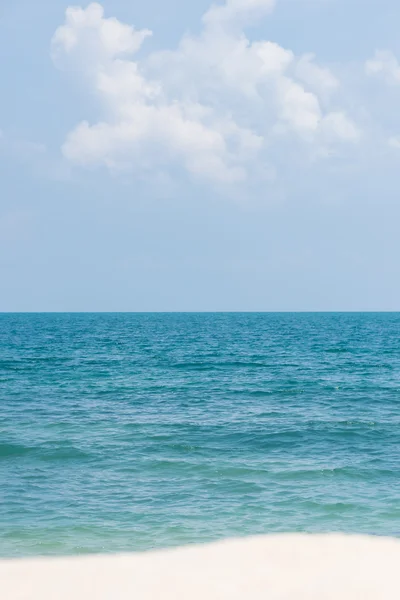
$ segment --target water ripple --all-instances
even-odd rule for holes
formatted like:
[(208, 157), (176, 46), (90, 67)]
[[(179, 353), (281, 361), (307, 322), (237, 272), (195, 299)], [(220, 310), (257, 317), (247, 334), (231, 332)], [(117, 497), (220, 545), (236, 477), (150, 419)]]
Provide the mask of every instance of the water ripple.
[(287, 531), (347, 531), (385, 535), (400, 535), (400, 395), (400, 315), (290, 314), (56, 315), (0, 315), (0, 556), (139, 550), (210, 540), (228, 536)]

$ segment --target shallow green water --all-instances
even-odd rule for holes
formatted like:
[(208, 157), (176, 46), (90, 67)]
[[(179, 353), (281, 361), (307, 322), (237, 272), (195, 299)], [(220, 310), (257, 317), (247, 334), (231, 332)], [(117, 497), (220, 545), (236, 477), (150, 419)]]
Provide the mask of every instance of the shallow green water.
[(346, 531), (400, 536), (400, 314), (284, 314), (66, 315), (0, 315), (0, 556), (138, 550), (217, 539), (230, 536), (286, 531)]

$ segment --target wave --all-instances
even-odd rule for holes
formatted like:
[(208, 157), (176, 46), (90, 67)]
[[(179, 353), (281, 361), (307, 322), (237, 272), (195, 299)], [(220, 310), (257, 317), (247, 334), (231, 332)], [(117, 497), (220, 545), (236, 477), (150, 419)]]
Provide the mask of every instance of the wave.
[(27, 454), (33, 450), (33, 448), (22, 444), (10, 443), (5, 442), (1, 443), (0, 441), (0, 460), (12, 457), (17, 457), (22, 456)]
[(55, 447), (50, 447), (46, 445), (30, 446), (22, 444), (2, 442), (4, 443), (0, 443), (0, 460), (9, 459), (15, 457), (22, 457), (30, 454), (34, 454), (38, 460), (45, 461), (72, 459), (86, 459), (90, 458), (90, 454), (79, 449), (79, 448), (69, 445), (64, 446), (60, 445)]

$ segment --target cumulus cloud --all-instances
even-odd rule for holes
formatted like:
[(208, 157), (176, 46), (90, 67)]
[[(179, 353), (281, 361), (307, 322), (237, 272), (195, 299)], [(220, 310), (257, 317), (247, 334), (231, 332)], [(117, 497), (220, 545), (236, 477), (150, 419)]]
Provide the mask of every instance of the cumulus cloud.
[(385, 50), (377, 50), (373, 59), (368, 60), (365, 64), (365, 68), (366, 74), (370, 76), (381, 77), (386, 83), (398, 85), (400, 84), (400, 65), (395, 55), (391, 51)]
[(315, 62), (316, 58), (314, 54), (307, 54), (299, 58), (297, 62), (295, 70), (296, 77), (323, 100), (328, 101), (330, 98), (339, 87), (339, 82), (335, 76), (326, 68), (320, 66)]
[(96, 3), (92, 3), (85, 10), (79, 7), (67, 7), (65, 25), (58, 28), (53, 38), (53, 50), (61, 50), (69, 55), (78, 48), (91, 52), (99, 60), (110, 58), (125, 54), (133, 54), (139, 49), (145, 38), (152, 34), (149, 30), (136, 31), (130, 26), (122, 23), (115, 18), (104, 18), (104, 10), (102, 6)]
[(102, 6), (94, 2), (86, 8), (72, 7), (67, 9), (65, 23), (55, 31), (52, 43), (52, 54), (55, 64), (62, 68), (79, 72), (97, 98), (104, 118), (98, 123), (81, 122), (68, 135), (63, 146), (64, 156), (72, 162), (84, 166), (104, 165), (111, 169), (150, 169), (157, 167), (181, 166), (192, 175), (222, 183), (233, 183), (246, 180), (261, 162), (266, 169), (272, 160), (274, 140), (293, 136), (305, 144), (323, 146), (341, 143), (354, 143), (359, 137), (358, 128), (344, 111), (330, 103), (339, 84), (329, 70), (318, 65), (312, 55), (297, 57), (289, 50), (267, 40), (249, 42), (242, 27), (251, 20), (270, 12), (274, 5), (273, 0), (227, 0), (222, 4), (212, 6), (203, 17), (203, 29), (198, 36), (185, 36), (174, 51), (157, 52), (138, 59), (136, 55), (151, 32), (147, 30), (138, 30), (113, 18), (106, 18)]

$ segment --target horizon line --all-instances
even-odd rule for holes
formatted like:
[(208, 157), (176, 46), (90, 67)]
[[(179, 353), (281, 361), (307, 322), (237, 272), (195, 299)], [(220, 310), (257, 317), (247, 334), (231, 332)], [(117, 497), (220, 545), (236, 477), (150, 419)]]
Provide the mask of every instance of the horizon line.
[(176, 314), (270, 314), (399, 314), (400, 310), (387, 310), (383, 309), (377, 310), (306, 310), (157, 310), (139, 311), (113, 310), (109, 311), (105, 310), (47, 310), (42, 311), (38, 310), (14, 311), (12, 310), (0, 311), (0, 315), (23, 315), (34, 314), (39, 315), (72, 314), (78, 314), (82, 315), (87, 314), (109, 315), (114, 314), (138, 315), (153, 314), (165, 315)]

